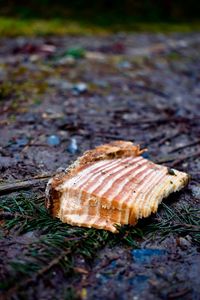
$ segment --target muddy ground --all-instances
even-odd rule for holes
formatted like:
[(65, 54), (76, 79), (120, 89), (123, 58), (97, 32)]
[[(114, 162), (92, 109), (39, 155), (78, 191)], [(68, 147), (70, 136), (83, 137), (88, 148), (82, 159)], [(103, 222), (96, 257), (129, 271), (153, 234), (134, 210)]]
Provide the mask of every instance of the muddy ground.
[[(14, 193), (8, 190), (6, 195), (2, 191), (0, 216), (1, 222), (0, 260), (2, 265), (0, 276), (3, 299), (134, 299), (200, 299), (199, 279), (200, 273), (200, 234), (199, 211), (200, 189), (199, 181), (200, 159), (200, 34), (128, 34), (121, 33), (105, 37), (64, 37), (0, 39), (0, 154), (1, 186), (21, 180), (36, 178), (36, 184), (30, 185), (28, 190), (20, 190)], [(70, 254), (70, 264), (61, 269), (59, 258), (67, 260), (68, 252), (59, 252), (60, 247), (65, 251), (59, 244), (54, 255), (47, 260), (37, 260), (34, 269), (16, 268), (16, 261), (27, 266), (41, 253), (32, 251), (28, 260), (26, 250), (30, 245), (51, 232), (43, 223), (27, 226), (29, 218), (22, 199), (39, 202), (43, 210), (46, 177), (59, 172), (85, 150), (106, 142), (119, 139), (132, 141), (148, 148), (147, 158), (187, 172), (191, 175), (190, 184), (185, 190), (165, 200), (157, 215), (140, 222), (135, 232), (128, 228), (117, 238), (113, 235), (105, 236), (96, 230), (76, 229), (69, 226), (63, 227), (70, 238), (94, 235), (94, 239), (88, 247), (94, 248), (96, 237), (99, 243), (88, 259), (86, 252), (78, 252), (77, 247), (85, 247), (77, 243)], [(172, 216), (174, 222), (178, 221), (182, 210), (185, 219), (181, 220), (181, 226), (173, 228), (169, 214), (178, 212)], [(152, 238), (151, 223), (158, 227)], [(166, 206), (169, 213), (163, 224), (161, 219), (166, 217)], [(58, 220), (53, 220), (55, 226), (61, 226)], [(22, 221), (25, 214), (27, 223)], [(14, 202), (18, 207), (13, 208)], [(22, 216), (16, 216), (16, 212)]]

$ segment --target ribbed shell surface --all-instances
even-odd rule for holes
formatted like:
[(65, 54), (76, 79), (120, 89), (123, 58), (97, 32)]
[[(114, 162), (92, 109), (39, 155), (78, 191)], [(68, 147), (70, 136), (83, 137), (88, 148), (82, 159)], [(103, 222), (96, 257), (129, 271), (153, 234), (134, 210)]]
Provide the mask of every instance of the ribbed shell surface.
[(179, 190), (187, 183), (188, 174), (174, 170), (174, 174), (169, 173), (167, 167), (158, 165), (140, 156), (135, 157), (134, 156), (122, 158), (101, 160), (85, 166), (75, 175), (60, 184), (57, 188), (60, 194), (60, 209), (57, 216), (64, 222), (74, 225), (104, 229), (114, 232), (117, 231), (115, 225), (130, 224), (135, 225), (140, 217), (146, 217), (157, 210), (159, 203), (172, 192)]

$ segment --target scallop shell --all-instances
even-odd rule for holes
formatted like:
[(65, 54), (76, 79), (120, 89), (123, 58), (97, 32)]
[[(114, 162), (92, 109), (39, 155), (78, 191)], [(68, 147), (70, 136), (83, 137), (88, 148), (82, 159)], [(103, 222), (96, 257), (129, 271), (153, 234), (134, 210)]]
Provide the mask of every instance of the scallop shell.
[(140, 156), (147, 149), (141, 150), (139, 145), (135, 145), (130, 142), (121, 141), (117, 141), (109, 144), (102, 145), (92, 150), (88, 151), (66, 170), (66, 173), (58, 175), (49, 180), (46, 190), (46, 206), (54, 216), (59, 218), (62, 222), (78, 226), (91, 227), (108, 230), (112, 232), (117, 232), (116, 225), (120, 226), (126, 224), (135, 225), (139, 218), (147, 217), (152, 213), (156, 212), (160, 202), (171, 193), (178, 191), (188, 183), (189, 175), (174, 169), (169, 172), (167, 167), (156, 164)]

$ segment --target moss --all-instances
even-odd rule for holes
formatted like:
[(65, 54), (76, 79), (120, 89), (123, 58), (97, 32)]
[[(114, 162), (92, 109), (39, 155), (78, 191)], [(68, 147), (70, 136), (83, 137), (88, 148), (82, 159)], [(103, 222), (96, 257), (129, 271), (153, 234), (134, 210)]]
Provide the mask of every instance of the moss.
[(152, 32), (156, 33), (161, 32), (167, 33), (174, 32), (184, 32), (199, 31), (200, 27), (200, 22), (182, 23), (174, 23), (150, 22), (148, 23), (135, 21), (134, 19), (128, 19), (124, 22), (120, 22), (120, 20), (108, 20), (108, 22), (102, 22), (98, 18), (95, 20), (87, 21), (80, 19), (79, 21), (75, 20), (57, 19), (46, 20), (42, 19), (23, 19), (0, 17), (0, 35), (2, 36), (13, 37), (22, 35), (25, 36), (30, 36), (67, 35), (93, 35), (91, 34), (100, 35), (104, 35), (120, 31), (135, 32)]
[[(89, 263), (96, 257), (99, 251), (106, 245), (112, 247), (115, 245), (122, 245), (125, 247), (138, 248), (141, 240), (155, 237), (161, 239), (173, 233), (176, 236), (183, 236), (190, 234), (194, 242), (200, 244), (199, 226), (200, 224), (197, 215), (197, 209), (189, 206), (182, 206), (178, 209), (172, 209), (163, 203), (161, 206), (161, 215), (159, 212), (154, 219), (141, 221), (134, 227), (125, 226), (119, 229), (119, 234), (113, 234), (107, 231), (75, 227), (62, 223), (57, 219), (53, 219), (46, 210), (44, 206), (44, 199), (38, 198), (30, 192), (9, 197), (3, 197), (0, 204), (0, 210), (1, 214), (5, 213), (5, 220), (2, 224), (2, 229), (6, 234), (15, 232), (15, 237), (30, 232), (36, 232), (32, 241), (24, 244), (22, 253), (15, 259), (9, 259), (9, 273), (5, 280), (1, 280), (1, 287), (5, 292), (14, 291), (18, 294), (23, 293), (27, 285), (29, 286), (35, 282), (35, 280), (44, 275), (51, 276), (51, 269), (59, 268), (63, 273), (64, 276), (77, 276), (74, 264), (74, 257), (78, 255), (84, 258)], [(71, 297), (76, 300), (76, 295), (73, 290), (67, 288), (63, 292), (65, 298)]]
[(14, 92), (15, 89), (14, 88), (11, 82), (6, 81), (6, 82), (1, 83), (0, 88), (0, 100), (2, 100), (6, 99), (11, 96)]

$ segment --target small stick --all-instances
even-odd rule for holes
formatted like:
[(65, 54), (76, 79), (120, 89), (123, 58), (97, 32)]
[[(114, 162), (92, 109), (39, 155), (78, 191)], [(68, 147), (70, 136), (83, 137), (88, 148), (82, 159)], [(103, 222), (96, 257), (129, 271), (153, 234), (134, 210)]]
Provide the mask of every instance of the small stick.
[(165, 93), (164, 92), (151, 87), (140, 85), (135, 83), (131, 83), (130, 85), (129, 83), (129, 87), (135, 89), (133, 88), (140, 90), (152, 93), (161, 97), (165, 98), (169, 98), (169, 95)]
[(35, 178), (22, 181), (19, 181), (11, 183), (0, 185), (0, 196), (3, 195), (17, 191), (24, 189), (27, 189), (41, 184), (47, 182), (47, 181), (51, 176), (40, 177), (39, 175), (39, 177), (35, 177)]
[(200, 139), (194, 142), (190, 143), (189, 143), (185, 145), (175, 148), (168, 153), (172, 153), (183, 149), (197, 145), (200, 143)]
[(149, 124), (153, 124), (153, 125), (169, 123), (171, 122), (182, 123), (184, 122), (185, 123), (199, 119), (196, 116), (192, 118), (183, 117), (179, 117), (171, 116), (173, 117), (166, 118), (162, 117), (164, 118), (147, 119), (143, 120), (145, 119), (134, 120), (134, 122), (130, 122), (131, 125), (136, 125)]
[(169, 156), (164, 156), (163, 158), (161, 157), (157, 159), (159, 160), (156, 160), (156, 163), (160, 164), (169, 162), (173, 162), (176, 158), (177, 157), (171, 156), (167, 155)]
[(200, 151), (196, 152), (196, 153), (183, 156), (171, 163), (171, 166), (175, 166), (188, 159), (193, 158), (200, 157)]
[(158, 144), (159, 146), (165, 143), (166, 141), (171, 140), (175, 138), (181, 134), (181, 132), (178, 132), (170, 136), (166, 136), (159, 141), (158, 140)]
[(87, 131), (89, 132), (77, 132), (73, 135), (83, 136), (90, 137), (94, 135), (95, 133), (95, 136), (106, 138), (117, 140), (125, 140), (126, 138), (127, 137), (118, 134), (114, 135), (116, 134), (110, 134), (103, 132), (91, 132)]
[(168, 300), (169, 299), (181, 298), (180, 297), (185, 295), (191, 291), (190, 289), (186, 288), (182, 290), (177, 292), (171, 293), (168, 294), (168, 298), (169, 296)]

